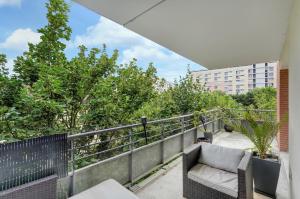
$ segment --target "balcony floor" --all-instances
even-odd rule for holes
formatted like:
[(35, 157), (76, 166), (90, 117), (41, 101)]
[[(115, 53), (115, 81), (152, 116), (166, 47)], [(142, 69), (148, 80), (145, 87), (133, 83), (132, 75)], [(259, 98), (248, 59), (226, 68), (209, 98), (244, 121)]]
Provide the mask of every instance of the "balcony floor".
[[(158, 172), (144, 181), (141, 182), (135, 187), (137, 196), (142, 199), (183, 199), (182, 194), (182, 158), (177, 159), (168, 165), (164, 167)], [(238, 148), (245, 149), (252, 148), (252, 144), (243, 135), (236, 133), (223, 133), (223, 132), (216, 135), (214, 139), (214, 143), (220, 145), (234, 148)], [(279, 182), (277, 189), (277, 199), (289, 199), (288, 190), (288, 183), (283, 169), (281, 172)], [(268, 199), (268, 197), (255, 193), (254, 194), (254, 199)]]

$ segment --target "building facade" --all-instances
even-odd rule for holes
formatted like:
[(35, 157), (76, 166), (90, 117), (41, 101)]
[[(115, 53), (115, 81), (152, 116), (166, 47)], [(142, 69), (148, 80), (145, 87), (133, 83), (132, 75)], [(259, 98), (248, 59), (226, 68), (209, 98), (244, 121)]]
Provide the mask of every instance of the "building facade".
[(250, 91), (255, 88), (270, 87), (275, 87), (276, 89), (277, 83), (277, 63), (273, 62), (269, 63), (265, 63), (255, 64), (247, 66), (234, 67), (221, 69), (212, 70), (208, 70), (192, 71), (191, 74), (194, 81), (203, 84), (205, 88), (206, 88), (212, 91), (219, 90), (224, 92), (228, 94), (241, 94)]

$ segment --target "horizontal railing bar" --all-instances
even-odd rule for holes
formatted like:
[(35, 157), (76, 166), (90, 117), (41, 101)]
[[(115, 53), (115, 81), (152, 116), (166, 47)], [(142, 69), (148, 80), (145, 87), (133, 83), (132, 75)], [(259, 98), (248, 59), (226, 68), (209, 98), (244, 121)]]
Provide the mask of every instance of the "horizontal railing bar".
[(143, 132), (140, 132), (136, 133), (132, 133), (132, 136), (141, 135), (145, 133)]
[(145, 141), (145, 138), (140, 138), (142, 139), (137, 140), (131, 143), (133, 144), (140, 143), (138, 142)]
[(125, 136), (121, 136), (123, 137), (116, 138), (109, 140), (102, 141), (98, 142), (96, 142), (82, 146), (72, 148), (74, 149), (72, 150), (73, 149), (68, 149), (69, 151), (73, 151), (77, 149), (80, 149), (85, 148), (91, 146), (93, 146), (99, 144), (113, 142), (119, 140), (125, 139), (131, 136), (127, 135)]
[(170, 132), (175, 132), (173, 131), (181, 130), (181, 127), (174, 129), (164, 132), (164, 134), (166, 134)]
[(189, 114), (187, 115), (186, 115), (175, 117), (163, 119), (150, 121), (146, 124), (153, 124), (165, 122), (173, 120), (180, 119), (191, 116), (194, 114)]
[(90, 157), (104, 153), (106, 153), (114, 150), (119, 149), (123, 147), (131, 145), (129, 144), (131, 143), (124, 145), (109, 149), (95, 153), (84, 156), (76, 159), (75, 157), (74, 161), (76, 161), (88, 158), (89, 157)]
[(160, 136), (161, 138), (161, 134), (156, 134), (158, 135), (149, 136), (148, 139), (150, 139), (154, 137), (159, 137)]
[(265, 112), (276, 112), (276, 110), (269, 109), (265, 109), (259, 110), (261, 109), (238, 109), (226, 108), (226, 110), (230, 110), (241, 111), (250, 111)]
[(132, 125), (128, 125), (117, 127), (105, 129), (94, 131), (87, 132), (73, 135), (69, 135), (68, 138), (70, 140), (71, 140), (83, 137), (97, 135), (109, 132), (113, 132), (117, 131), (131, 128), (135, 127), (142, 126), (142, 124), (130, 124)]

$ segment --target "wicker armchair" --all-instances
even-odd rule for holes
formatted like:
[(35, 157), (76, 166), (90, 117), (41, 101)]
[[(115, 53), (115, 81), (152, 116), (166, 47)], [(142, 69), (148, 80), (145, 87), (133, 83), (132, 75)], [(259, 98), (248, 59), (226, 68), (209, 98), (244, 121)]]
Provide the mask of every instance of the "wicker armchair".
[[(201, 144), (196, 144), (185, 150), (183, 154), (183, 196), (189, 199), (232, 199), (236, 198), (243, 199), (253, 199), (253, 188), (252, 165), (252, 154), (244, 151), (236, 169), (236, 173), (230, 172), (212, 167), (199, 163), (200, 156), (203, 154), (202, 148), (207, 143), (199, 143)], [(236, 178), (232, 181), (230, 186), (234, 186), (235, 192), (232, 191), (230, 192), (223, 191), (223, 189), (212, 183), (208, 185), (206, 182), (202, 183), (201, 179), (193, 178), (191, 173), (194, 169), (197, 172), (201, 172), (201, 169), (208, 169), (207, 171), (214, 171), (221, 172), (221, 174), (217, 174), (217, 177), (214, 177), (213, 174), (209, 174), (205, 173), (206, 171), (202, 171), (202, 175), (207, 176), (207, 181), (214, 180), (220, 180), (217, 178), (224, 174), (231, 177)], [(226, 156), (222, 159), (226, 158), (230, 159), (231, 154), (226, 153)], [(221, 186), (225, 185), (221, 181)], [(225, 180), (225, 184), (229, 182)], [(218, 146), (218, 147), (223, 148), (227, 148)], [(210, 155), (205, 157), (211, 157)], [(215, 182), (217, 184), (220, 182)]]
[(38, 180), (9, 189), (2, 192), (0, 192), (0, 198), (3, 199), (56, 199), (57, 181), (58, 178), (57, 175), (52, 175)]

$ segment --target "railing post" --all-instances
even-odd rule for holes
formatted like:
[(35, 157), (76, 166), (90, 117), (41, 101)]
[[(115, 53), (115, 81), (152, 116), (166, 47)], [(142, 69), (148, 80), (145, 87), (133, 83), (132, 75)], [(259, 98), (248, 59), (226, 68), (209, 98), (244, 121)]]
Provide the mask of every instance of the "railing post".
[(134, 185), (133, 184), (133, 149), (132, 134), (132, 129), (130, 129), (129, 132), (129, 148), (130, 152), (129, 157), (129, 176), (130, 186)]
[(164, 156), (164, 123), (162, 123), (161, 130), (161, 164), (164, 164), (165, 163)]
[(198, 131), (198, 127), (200, 126), (197, 126), (194, 132), (194, 143), (197, 143)]
[(141, 119), (141, 122), (143, 126), (144, 130), (144, 135), (146, 143), (147, 146), (148, 143), (147, 132), (146, 127), (147, 123), (147, 119), (144, 115)]
[[(196, 128), (194, 132), (194, 143), (197, 143), (198, 133), (198, 127), (199, 129), (201, 125), (199, 123), (199, 125), (194, 128)], [(200, 122), (201, 120), (203, 128), (205, 128), (204, 124), (203, 126), (203, 120), (202, 122), (203, 118), (201, 114), (198, 119), (199, 119)], [(194, 115), (193, 117), (195, 117)]]
[(181, 118), (181, 134), (182, 132), (181, 137), (181, 150), (183, 153), (184, 149), (184, 137), (185, 127), (185, 123), (184, 118)]
[(71, 173), (72, 173), (71, 175), (69, 187), (69, 196), (73, 196), (75, 192), (75, 164), (74, 149), (74, 144), (73, 140), (70, 140), (70, 146), (71, 150), (70, 151), (71, 155), (70, 153), (71, 157)]

